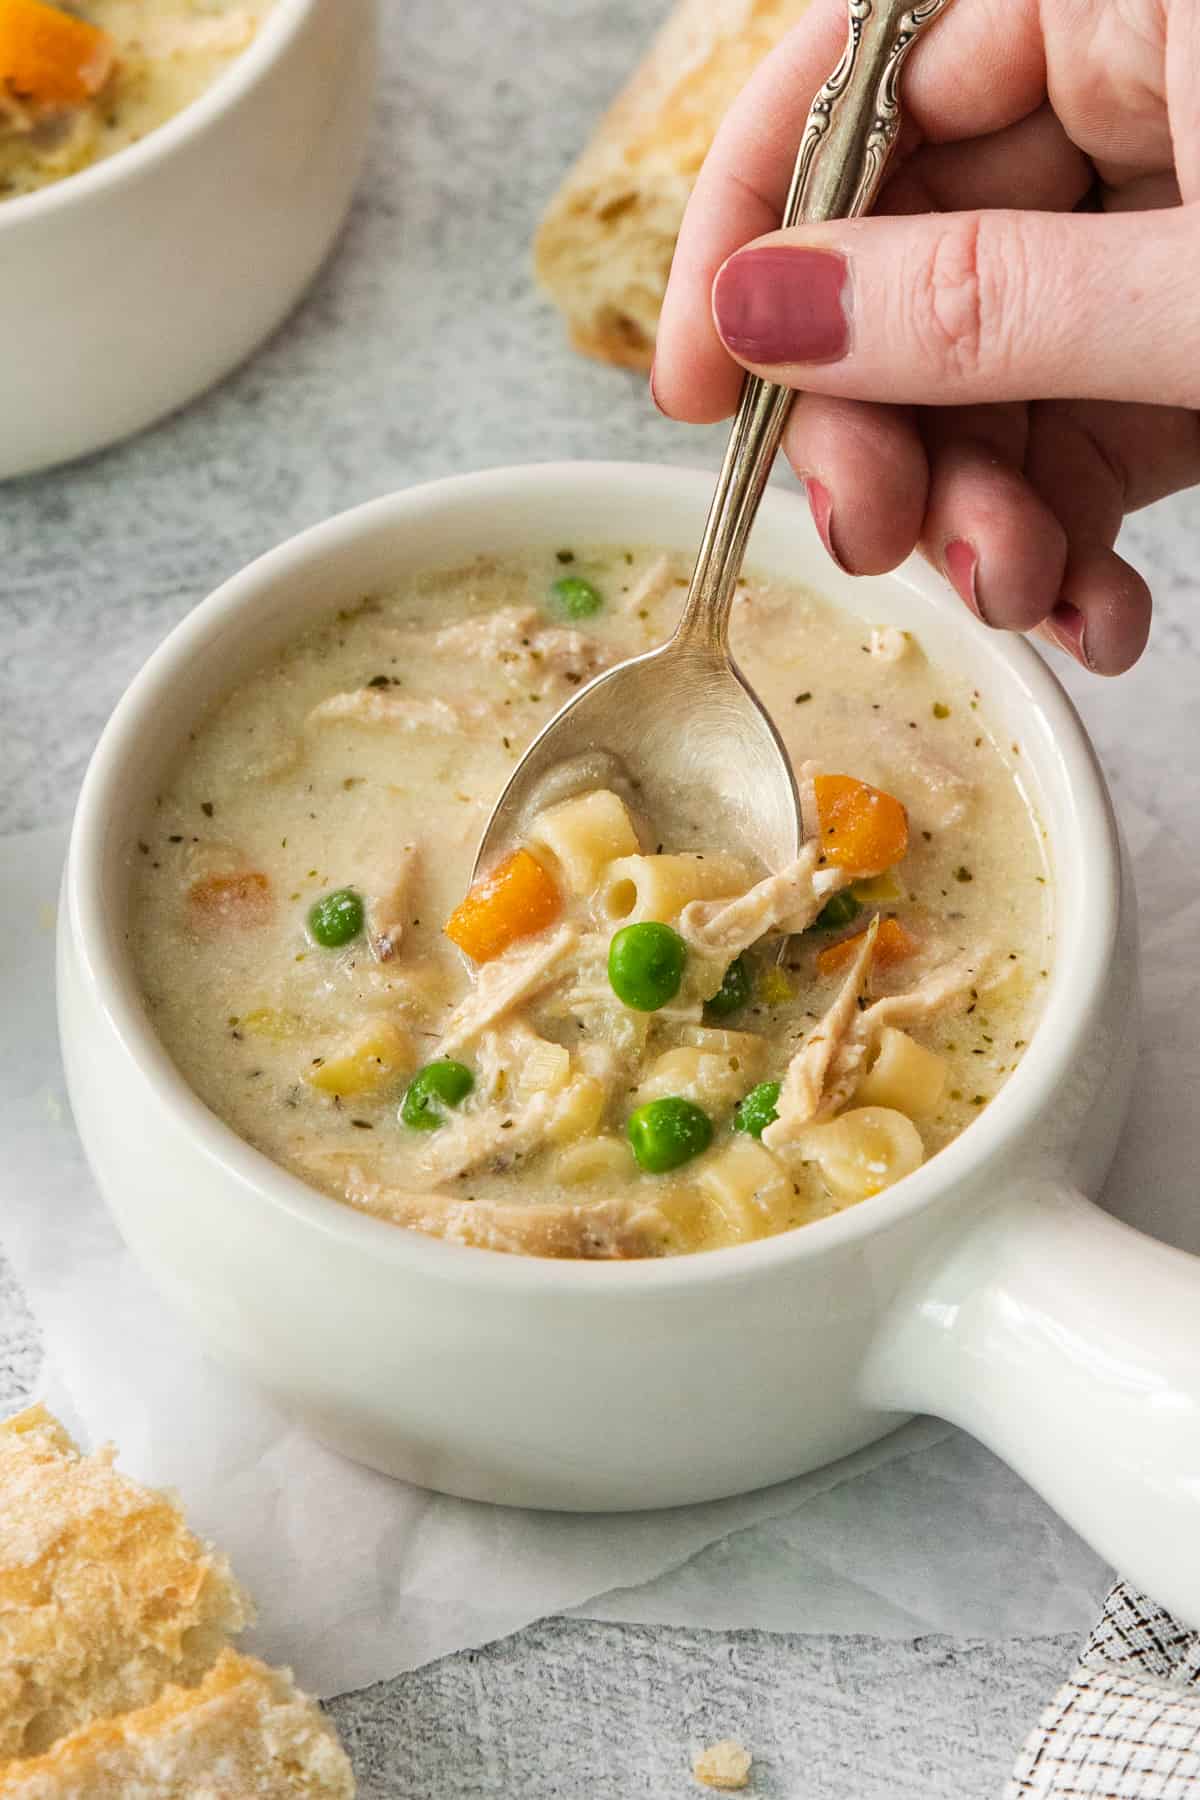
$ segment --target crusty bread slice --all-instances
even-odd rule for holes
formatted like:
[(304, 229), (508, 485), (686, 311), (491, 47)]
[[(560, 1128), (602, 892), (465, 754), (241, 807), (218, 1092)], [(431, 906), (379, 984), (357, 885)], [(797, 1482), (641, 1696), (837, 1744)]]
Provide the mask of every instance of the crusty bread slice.
[(547, 209), (534, 244), (536, 275), (566, 316), (572, 343), (580, 351), (631, 368), (648, 369), (652, 360), (657, 323), (677, 234), (694, 181), (724, 113), (759, 61), (801, 16), (809, 0), (680, 0), (648, 53), (607, 113)]
[(0, 1795), (5, 1800), (291, 1800), (353, 1800), (354, 1783), (348, 1760), (318, 1706), (295, 1688), (289, 1675), (226, 1649), (197, 1687), (168, 1687), (151, 1705), (117, 1718), (94, 1721), (59, 1741), (48, 1753), (0, 1767)]
[(0, 1759), (38, 1755), (64, 1734), (95, 1719), (152, 1702), (168, 1682), (194, 1683), (213, 1662), (226, 1636), (247, 1624), (253, 1612), (224, 1558), (191, 1533), (174, 1499), (140, 1486), (114, 1469), (112, 1450), (82, 1456), (63, 1429), (42, 1406), (35, 1406), (0, 1424)]

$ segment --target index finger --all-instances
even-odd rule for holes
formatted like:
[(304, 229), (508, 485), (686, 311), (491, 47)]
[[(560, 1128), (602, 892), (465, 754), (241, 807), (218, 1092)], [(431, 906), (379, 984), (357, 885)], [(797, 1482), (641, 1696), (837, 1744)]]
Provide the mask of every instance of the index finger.
[[(654, 399), (669, 416), (699, 423), (725, 418), (735, 406), (742, 375), (720, 342), (712, 322), (710, 297), (713, 280), (724, 261), (748, 242), (778, 227), (807, 113), (816, 92), (835, 67), (847, 39), (847, 0), (814, 0), (806, 16), (761, 64), (726, 116), (698, 177), (678, 239), (659, 325), (653, 376)], [(1032, 112), (1045, 99), (1045, 69), (1036, 0), (958, 0), (915, 49), (904, 83), (905, 114), (918, 138), (944, 142), (1001, 130)]]

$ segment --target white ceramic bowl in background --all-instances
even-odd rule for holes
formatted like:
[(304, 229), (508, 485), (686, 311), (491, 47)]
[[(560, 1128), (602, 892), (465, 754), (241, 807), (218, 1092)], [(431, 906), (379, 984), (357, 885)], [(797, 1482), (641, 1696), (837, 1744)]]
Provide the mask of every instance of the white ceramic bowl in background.
[(138, 143), (59, 183), (0, 205), (0, 479), (77, 457), (143, 428), (204, 391), (254, 350), (285, 316), (317, 270), (346, 214), (365, 142), (376, 66), (376, 0), (276, 0), (253, 43), (189, 106)]
[(704, 473), (626, 465), (579, 464), (495, 471), (403, 492), (332, 520), (251, 565), (196, 610), (153, 657), (114, 713), (84, 783), (71, 841), (60, 932), (60, 1023), (74, 1114), (101, 1187), (132, 1250), (215, 1350), (254, 1377), (319, 1437), (349, 1456), (429, 1486), (494, 1501), (573, 1509), (653, 1507), (709, 1498), (780, 1480), (855, 1450), (921, 1410), (964, 1424), (1018, 1468), (1106, 1558), (1182, 1616), (1200, 1626), (1200, 1263), (1133, 1233), (1081, 1197), (1102, 1179), (1121, 1124), (1135, 1052), (1135, 918), (1108, 799), (1088, 739), (1059, 685), (1027, 645), (981, 627), (922, 565), (889, 579), (852, 581), (832, 569), (795, 494), (769, 492), (754, 532), (751, 564), (820, 586), (851, 613), (913, 628), (932, 657), (968, 675), (1003, 732), (1021, 745), (1021, 768), (1048, 831), (1056, 873), (1058, 948), (1044, 1014), (1018, 1071), (970, 1130), (915, 1174), (874, 1200), (786, 1235), (691, 1257), (620, 1264), (543, 1262), (453, 1246), (358, 1214), (309, 1189), (241, 1141), (192, 1095), (157, 1041), (142, 1007), (126, 941), (129, 872), (145, 808), (178, 756), (190, 726), (248, 670), (316, 617), (415, 571), (473, 554), (569, 541), (654, 542), (686, 551), (698, 541), (712, 487)]

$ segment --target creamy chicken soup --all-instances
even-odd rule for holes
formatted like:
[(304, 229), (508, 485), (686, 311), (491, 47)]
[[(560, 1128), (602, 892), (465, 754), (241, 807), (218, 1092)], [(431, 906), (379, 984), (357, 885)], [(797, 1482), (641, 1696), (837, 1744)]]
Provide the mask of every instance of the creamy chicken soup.
[(694, 804), (648, 816), (618, 766), (602, 767), (531, 814), (513, 850), (468, 893), (475, 846), (491, 805), (530, 737), (577, 686), (611, 662), (663, 640), (679, 613), (686, 571), (673, 556), (569, 546), (516, 560), (482, 559), (345, 608), (256, 672), (198, 729), (144, 827), (133, 863), (133, 944), (151, 1017), (182, 1073), (213, 1110), (268, 1156), (345, 1203), (401, 1225), (492, 1249), (578, 1257), (647, 1257), (732, 1244), (801, 1225), (866, 1199), (915, 1169), (979, 1117), (1017, 1063), (1034, 1027), (1049, 964), (1049, 891), (1042, 832), (1022, 790), (1020, 744), (998, 741), (978, 695), (931, 664), (909, 633), (864, 627), (798, 586), (753, 578), (740, 583), (732, 633), (738, 659), (777, 721), (798, 768), (808, 839), (792, 867), (770, 872), (739, 861)]
[(0, 0), (0, 199), (26, 193), (69, 176), (138, 141), (187, 106), (249, 45), (273, 0), (74, 0), (58, 5), (45, 0)]

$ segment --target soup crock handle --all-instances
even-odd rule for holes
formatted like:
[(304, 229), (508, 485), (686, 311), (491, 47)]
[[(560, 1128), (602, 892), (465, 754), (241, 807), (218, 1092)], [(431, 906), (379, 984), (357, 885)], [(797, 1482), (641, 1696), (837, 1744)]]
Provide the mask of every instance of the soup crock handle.
[(1112, 1218), (1070, 1187), (1049, 1182), (1026, 1185), (978, 1221), (895, 1310), (865, 1372), (871, 1402), (903, 1412), (930, 1412), (965, 1428), (1007, 1461), (1120, 1573), (1194, 1627), (1200, 1627), (1200, 1259), (1163, 1245)]

